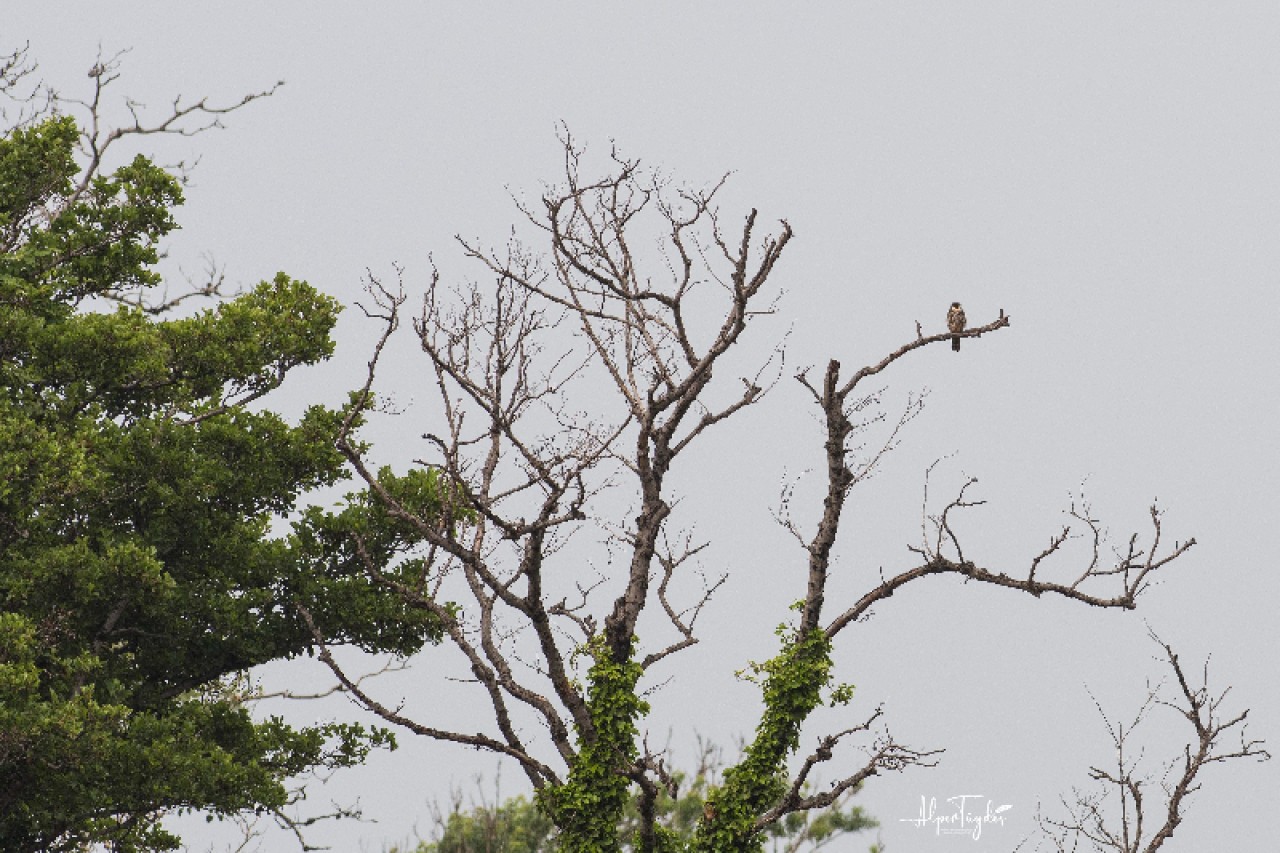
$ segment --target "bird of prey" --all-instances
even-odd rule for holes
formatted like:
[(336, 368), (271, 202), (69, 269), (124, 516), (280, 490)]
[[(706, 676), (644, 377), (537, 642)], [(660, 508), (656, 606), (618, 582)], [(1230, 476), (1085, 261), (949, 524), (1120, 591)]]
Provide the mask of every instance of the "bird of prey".
[[(953, 302), (950, 307), (947, 314), (947, 325), (949, 330), (953, 333), (959, 333), (965, 330), (966, 324), (966, 316), (964, 311), (959, 302)], [(956, 352), (960, 352), (960, 339), (958, 335), (952, 339), (952, 349)]]

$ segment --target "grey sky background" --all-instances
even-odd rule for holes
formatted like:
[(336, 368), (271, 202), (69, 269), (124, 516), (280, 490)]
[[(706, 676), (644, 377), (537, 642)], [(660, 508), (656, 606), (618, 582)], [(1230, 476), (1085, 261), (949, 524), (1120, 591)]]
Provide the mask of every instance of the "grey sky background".
[[(973, 475), (986, 505), (966, 517), (967, 558), (1015, 575), (1047, 544), (1081, 485), (1118, 545), (1149, 528), (1146, 508), (1158, 497), (1170, 539), (1200, 541), (1129, 614), (941, 580), (915, 582), (839, 639), (836, 674), (859, 687), (853, 705), (806, 730), (803, 745), (882, 704), (896, 738), (916, 748), (947, 748), (939, 767), (871, 780), (862, 797), (891, 851), (1009, 851), (1032, 830), (1032, 815), (1111, 760), (1108, 735), (1089, 693), (1121, 720), (1140, 707), (1147, 681), (1165, 677), (1147, 623), (1196, 668), (1211, 653), (1211, 687), (1232, 687), (1227, 710), (1252, 707), (1250, 732), (1280, 745), (1276, 604), (1280, 583), (1270, 542), (1278, 515), (1277, 384), (1280, 379), (1280, 6), (1269, 3), (1116, 2), (371, 4), (361, 9), (306, 3), (51, 3), (19, 2), (5, 8), (0, 48), (29, 42), (46, 80), (71, 98), (87, 92), (95, 52), (131, 47), (117, 90), (161, 111), (174, 94), (231, 99), (285, 79), (278, 95), (229, 118), (226, 132), (155, 143), (157, 159), (202, 156), (165, 269), (197, 272), (207, 251), (246, 287), (282, 269), (351, 304), (366, 268), (389, 278), (397, 261), (416, 300), (434, 260), (447, 281), (480, 274), (461, 259), (454, 233), (501, 246), (517, 216), (506, 191), (532, 198), (559, 176), (558, 121), (599, 156), (611, 145), (696, 186), (735, 172), (720, 201), (727, 221), (758, 207), (762, 225), (786, 218), (797, 232), (774, 276), (785, 292), (778, 315), (752, 326), (742, 364), (759, 362), (788, 332), (785, 376), (768, 399), (715, 434), (671, 485), (686, 498), (672, 519), (713, 542), (702, 565), (731, 579), (704, 616), (703, 641), (660, 672), (648, 729), (691, 762), (695, 731), (730, 747), (753, 724), (757, 690), (732, 672), (774, 652), (773, 628), (804, 590), (803, 555), (769, 516), (783, 479), (821, 464), (821, 433), (791, 372), (836, 357), (849, 369), (876, 361), (916, 333), (942, 330), (947, 304), (962, 300), (974, 326), (1010, 313), (1012, 329), (950, 349), (930, 347), (885, 374), (885, 412), (895, 418), (910, 393), (929, 389), (926, 409), (877, 477), (856, 491), (840, 544), (830, 611), (913, 562), (925, 468), (942, 456), (932, 484), (942, 495)], [(337, 850), (371, 850), (429, 829), (427, 802), (496, 769), (496, 760), (401, 734), (402, 749), (311, 789), (314, 802), (359, 800), (373, 823), (339, 825), (322, 836)], [(1211, 767), (1168, 851), (1275, 849), (1280, 762)], [(427, 451), (418, 437), (433, 416), (424, 360), (406, 334), (394, 347), (380, 384), (406, 411), (371, 425), (378, 460), (400, 465)], [(484, 704), (443, 675), (466, 675), (444, 647), (377, 689), (424, 723), (484, 727)], [(275, 407), (338, 402), (359, 382), (376, 328), (349, 309), (339, 326), (337, 358), (287, 387)], [(1009, 822), (976, 840), (935, 836), (905, 823), (925, 797), (979, 794), (1012, 806)], [(305, 659), (269, 668), (267, 686), (298, 690), (329, 683), (320, 665)], [(294, 720), (369, 718), (341, 700), (265, 706)], [(1169, 757), (1177, 720), (1157, 710), (1150, 719), (1150, 758)], [(226, 831), (190, 822), (191, 849), (226, 849)], [(816, 506), (817, 473), (800, 482), (797, 516)], [(515, 766), (505, 767), (503, 794), (522, 791)], [(262, 850), (289, 850), (285, 836), (269, 835)], [(860, 766), (856, 751), (825, 772)], [(861, 837), (831, 849), (866, 850)]]

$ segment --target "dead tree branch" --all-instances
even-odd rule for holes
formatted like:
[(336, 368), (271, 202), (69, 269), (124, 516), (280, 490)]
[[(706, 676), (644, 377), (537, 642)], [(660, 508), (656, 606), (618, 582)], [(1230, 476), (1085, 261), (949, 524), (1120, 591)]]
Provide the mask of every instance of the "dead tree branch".
[(756, 830), (760, 831), (790, 814), (809, 810), (826, 808), (836, 803), (847, 793), (855, 790), (867, 779), (885, 772), (899, 772), (911, 766), (934, 767), (938, 762), (930, 759), (941, 754), (943, 750), (922, 751), (914, 750), (897, 743), (886, 728), (867, 746), (862, 748), (868, 759), (857, 772), (833, 783), (820, 793), (805, 795), (804, 791), (816, 766), (833, 758), (835, 747), (846, 736), (869, 732), (872, 726), (882, 715), (882, 708), (877, 708), (871, 716), (860, 725), (832, 734), (820, 737), (817, 748), (804, 759), (798, 771), (794, 774), (788, 791), (777, 805), (759, 817), (755, 823)]
[[(49, 113), (56, 103), (56, 93), (35, 77), (39, 65), (29, 56), (29, 42), (25, 42), (22, 47), (13, 49), (10, 53), (0, 56), (0, 118), (9, 129), (25, 128)], [(11, 116), (10, 110), (16, 107), (16, 115)]]
[[(1073, 506), (1069, 514), (1087, 524), (1091, 546), (1090, 561), (1076, 578), (1068, 583), (1040, 580), (1037, 574), (1045, 560), (1059, 553), (1071, 534), (1070, 524), (1052, 537), (1048, 546), (1030, 560), (1024, 576), (1018, 577), (979, 566), (965, 557), (952, 517), (952, 513), (986, 503), (967, 499), (966, 492), (977, 480), (971, 479), (961, 487), (959, 494), (935, 518), (934, 540), (919, 547), (909, 547), (923, 560), (918, 565), (882, 581), (832, 621), (825, 631), (833, 637), (850, 623), (859, 620), (876, 604), (892, 596), (899, 588), (916, 579), (931, 575), (954, 574), (971, 580), (1020, 591), (1036, 597), (1049, 593), (1095, 607), (1134, 610), (1139, 595), (1149, 588), (1151, 576), (1183, 555), (1196, 544), (1195, 538), (1176, 543), (1164, 553), (1158, 551), (1162, 533), (1162, 511), (1154, 504), (1149, 510), (1152, 526), (1151, 544), (1140, 548), (1137, 533), (1131, 536), (1124, 551), (1118, 552), (1114, 562), (1107, 565), (1100, 564), (1101, 529), (1091, 515)], [(1083, 587), (1091, 581), (1098, 582), (1114, 577), (1120, 587), (1111, 594), (1087, 591)], [(955, 556), (944, 555), (944, 545), (949, 545)]]
[[(81, 107), (85, 113), (81, 131), (81, 150), (86, 162), (68, 203), (73, 203), (88, 190), (103, 164), (108, 151), (123, 138), (137, 136), (162, 135), (189, 137), (224, 127), (223, 118), (254, 101), (273, 95), (284, 83), (279, 81), (269, 88), (244, 95), (237, 101), (221, 105), (211, 103), (208, 96), (186, 103), (181, 95), (174, 97), (166, 110), (153, 117), (143, 116), (147, 106), (127, 96), (122, 103), (130, 118), (127, 123), (116, 125), (109, 124), (105, 114), (107, 105), (104, 99), (108, 88), (121, 77), (121, 59), (130, 51), (122, 50), (105, 57), (101, 51), (88, 73), (92, 83), (92, 90), (87, 98), (62, 98), (61, 102)], [(173, 167), (183, 176), (189, 171), (186, 163), (178, 163)]]
[[(1230, 687), (1216, 694), (1209, 692), (1207, 659), (1198, 683), (1193, 685), (1173, 648), (1151, 631), (1150, 636), (1161, 649), (1163, 661), (1172, 671), (1176, 686), (1171, 698), (1166, 696), (1163, 683), (1151, 689), (1141, 709), (1128, 726), (1115, 722), (1098, 706), (1114, 745), (1116, 762), (1113, 770), (1090, 767), (1089, 777), (1100, 785), (1097, 791), (1074, 790), (1074, 801), (1063, 800), (1067, 818), (1038, 817), (1041, 832), (1056, 851), (1073, 851), (1086, 841), (1096, 850), (1110, 850), (1119, 853), (1157, 853), (1184, 819), (1189, 796), (1200, 788), (1203, 770), (1212, 765), (1247, 758), (1262, 762), (1271, 758), (1262, 741), (1249, 736), (1245, 727), (1249, 709), (1229, 716), (1221, 710)], [(1141, 750), (1130, 744), (1134, 733), (1153, 707), (1170, 708), (1192, 728), (1180, 755), (1165, 763), (1159, 776), (1144, 769)], [(1149, 798), (1154, 792), (1160, 799)]]

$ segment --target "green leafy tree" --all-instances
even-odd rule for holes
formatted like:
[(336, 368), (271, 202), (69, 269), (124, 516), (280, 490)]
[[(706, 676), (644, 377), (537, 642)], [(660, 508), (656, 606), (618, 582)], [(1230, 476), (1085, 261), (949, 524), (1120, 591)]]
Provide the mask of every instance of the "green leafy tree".
[[(356, 554), (360, 551), (412, 585), (417, 532), (359, 494), (338, 514), (308, 509), (284, 536), (270, 533), (310, 490), (333, 485), (347, 475), (333, 438), (359, 425), (356, 410), (310, 407), (296, 423), (252, 403), (276, 388), (293, 369), (330, 357), (337, 303), (282, 272), (244, 294), (179, 318), (172, 309), (184, 298), (149, 304), (144, 296), (162, 282), (152, 266), (183, 197), (181, 182), (140, 154), (108, 171), (106, 153), (129, 132), (99, 130), (97, 107), (116, 66), (110, 61), (95, 66), (90, 132), (56, 110), (21, 110), (0, 139), (0, 850), (61, 852), (103, 842), (120, 851), (175, 849), (179, 842), (158, 821), (175, 810), (203, 809), (218, 815), (281, 810), (289, 800), (288, 779), (309, 769), (349, 766), (393, 739), (386, 730), (336, 723), (294, 729), (275, 718), (256, 721), (220, 681), (256, 665), (315, 651), (314, 624), (324, 625), (323, 641), (407, 655), (440, 635), (434, 616), (378, 591)], [(425, 518), (441, 514), (439, 474), (426, 470), (399, 477), (383, 471), (378, 486)], [(200, 103), (132, 131), (200, 130), (225, 112)], [(10, 94), (26, 69), (19, 50), (0, 69), (0, 94)]]
[(457, 807), (443, 820), (438, 840), (419, 844), (412, 853), (484, 853), (488, 851), (502, 851), (506, 853), (540, 853), (554, 848), (555, 826), (533, 801), (523, 796), (517, 796), (491, 806), (482, 805), (468, 811)]

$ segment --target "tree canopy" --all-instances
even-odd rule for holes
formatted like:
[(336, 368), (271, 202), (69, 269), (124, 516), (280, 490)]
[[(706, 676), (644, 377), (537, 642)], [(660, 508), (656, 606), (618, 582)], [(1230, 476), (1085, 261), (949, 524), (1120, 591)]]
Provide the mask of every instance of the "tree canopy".
[[(174, 228), (184, 189), (178, 179), (140, 154), (108, 172), (102, 166), (103, 140), (56, 111), (14, 122), (0, 138), (0, 846), (11, 851), (79, 850), (86, 842), (109, 842), (118, 850), (171, 849), (178, 843), (157, 821), (173, 810), (205, 809), (217, 814), (280, 810), (290, 797), (285, 780), (311, 768), (353, 765), (375, 746), (393, 743), (389, 732), (341, 722), (294, 729), (275, 717), (255, 722), (237, 697), (219, 689), (220, 679), (262, 663), (310, 652), (316, 641), (299, 608), (323, 621), (327, 641), (406, 655), (439, 635), (434, 617), (378, 592), (355, 557), (354, 541), (385, 564), (411, 548), (419, 536), (358, 494), (336, 514), (312, 507), (285, 520), (310, 491), (342, 481), (344, 461), (332, 443), (340, 428), (358, 426), (348, 410), (312, 406), (293, 424), (261, 403), (295, 369), (330, 357), (338, 304), (305, 283), (280, 272), (240, 296), (180, 317), (175, 304), (146, 302), (161, 280), (156, 268), (160, 243)], [(401, 478), (383, 472), (383, 484), (430, 516), (438, 493), (430, 471)]]

